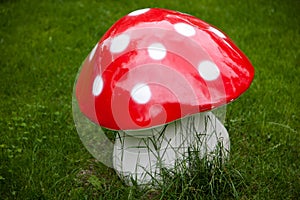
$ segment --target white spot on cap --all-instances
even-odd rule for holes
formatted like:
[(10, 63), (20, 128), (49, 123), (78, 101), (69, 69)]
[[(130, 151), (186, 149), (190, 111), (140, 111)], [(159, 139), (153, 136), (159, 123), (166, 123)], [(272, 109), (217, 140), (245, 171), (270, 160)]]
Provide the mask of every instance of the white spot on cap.
[(103, 87), (103, 80), (101, 76), (99, 75), (98, 74), (94, 80), (93, 85), (92, 92), (94, 96), (98, 96), (102, 91)]
[(137, 16), (145, 13), (149, 11), (151, 9), (149, 8), (144, 8), (146, 9), (142, 9), (134, 11), (128, 14), (128, 16)]
[(206, 60), (206, 61), (201, 62), (198, 67), (198, 71), (202, 78), (208, 81), (212, 81), (218, 78), (220, 74), (220, 71), (216, 64), (211, 61)]
[(98, 42), (92, 50), (89, 56), (89, 60), (90, 62), (93, 58), (98, 46)]
[(163, 59), (166, 55), (167, 51), (166, 53), (166, 48), (160, 43), (155, 43), (151, 44), (148, 48), (148, 52), (150, 57), (155, 60), (159, 60)]
[(193, 26), (190, 25), (185, 23), (178, 23), (174, 25), (175, 30), (180, 34), (188, 37), (194, 36), (196, 33), (196, 31)]
[(139, 103), (140, 104), (146, 104), (151, 98), (151, 92), (150, 88), (147, 84), (141, 83), (139, 83), (135, 85), (131, 91), (131, 96), (135, 102)]
[(217, 29), (213, 27), (209, 27), (209, 30), (214, 33), (218, 36), (222, 38), (226, 38), (226, 37), (222, 32)]
[(112, 39), (110, 48), (110, 52), (113, 53), (119, 53), (125, 50), (129, 44), (130, 40), (130, 37), (129, 36), (125, 34), (120, 34), (122, 35), (119, 35)]

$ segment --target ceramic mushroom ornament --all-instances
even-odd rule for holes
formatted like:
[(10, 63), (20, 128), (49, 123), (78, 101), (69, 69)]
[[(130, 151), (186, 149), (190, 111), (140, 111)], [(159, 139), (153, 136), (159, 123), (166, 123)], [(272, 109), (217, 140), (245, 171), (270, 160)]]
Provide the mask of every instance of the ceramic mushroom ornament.
[[(229, 152), (229, 136), (221, 122), (210, 111), (234, 100), (247, 90), (251, 83), (254, 75), (254, 69), (249, 60), (226, 35), (216, 28), (193, 16), (170, 10), (154, 8), (147, 8), (132, 12), (117, 21), (105, 34), (96, 45), (83, 63), (74, 87), (74, 101), (80, 113), (92, 123), (100, 127), (118, 132), (113, 145), (112, 160), (113, 166), (121, 177), (135, 177), (139, 184), (147, 183), (158, 174), (161, 166), (173, 168), (175, 161), (184, 160), (189, 147), (201, 144), (199, 155), (202, 156), (214, 151), (218, 142), (222, 141), (224, 151)], [(196, 142), (201, 134), (202, 142)]]

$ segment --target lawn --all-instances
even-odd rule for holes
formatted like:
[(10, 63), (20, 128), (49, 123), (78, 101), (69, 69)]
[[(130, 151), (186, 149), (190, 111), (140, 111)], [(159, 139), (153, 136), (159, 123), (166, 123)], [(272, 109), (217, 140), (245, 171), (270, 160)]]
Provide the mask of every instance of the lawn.
[[(243, 1), (233, 0), (199, 1), (195, 0), (185, 1), (174, 0), (148, 1), (83, 1), (59, 0), (55, 1), (21, 0), (0, 0), (0, 128), (0, 199), (177, 199), (212, 199), (216, 198), (229, 199), (297, 199), (300, 195), (300, 134), (300, 86), (300, 2), (293, 0), (263, 0)], [(227, 116), (225, 125), (230, 135), (231, 145), (230, 161), (218, 175), (209, 180), (219, 185), (209, 192), (201, 189), (208, 187), (210, 183), (197, 184), (185, 178), (175, 181), (176, 185), (165, 185), (158, 189), (140, 189), (126, 186), (118, 177), (113, 170), (97, 162), (89, 153), (81, 142), (74, 125), (71, 105), (73, 84), (80, 65), (99, 39), (114, 22), (131, 11), (146, 7), (161, 7), (188, 13), (202, 19), (226, 32), (251, 61), (256, 71), (255, 78), (249, 90), (237, 100), (227, 106)], [(221, 177), (230, 178), (229, 182), (223, 183)]]

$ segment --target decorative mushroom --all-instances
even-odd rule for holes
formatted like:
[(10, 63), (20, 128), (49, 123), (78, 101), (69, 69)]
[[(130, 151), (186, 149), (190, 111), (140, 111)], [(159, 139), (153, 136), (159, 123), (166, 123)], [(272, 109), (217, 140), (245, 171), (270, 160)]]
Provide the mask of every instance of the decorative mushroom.
[(251, 83), (254, 76), (254, 69), (247, 57), (243, 54), (227, 35), (216, 28), (201, 20), (190, 15), (170, 10), (155, 8), (148, 8), (132, 12), (117, 21), (105, 34), (96, 45), (84, 62), (74, 88), (74, 98), (81, 113), (92, 122), (103, 128), (118, 131), (114, 146), (113, 161), (114, 168), (121, 176), (135, 176), (138, 183), (146, 183), (159, 172), (159, 166), (173, 167), (176, 160), (183, 160), (188, 147), (193, 146), (198, 135), (205, 133), (205, 148), (202, 153), (205, 154), (211, 152), (215, 149), (217, 142), (223, 138), (224, 150), (229, 151), (229, 136), (224, 126), (210, 111), (234, 100), (247, 90)]

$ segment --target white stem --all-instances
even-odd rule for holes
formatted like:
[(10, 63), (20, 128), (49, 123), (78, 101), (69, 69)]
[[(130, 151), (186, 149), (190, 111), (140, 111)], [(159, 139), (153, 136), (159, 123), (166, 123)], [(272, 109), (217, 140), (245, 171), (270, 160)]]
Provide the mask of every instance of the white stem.
[[(119, 137), (117, 137), (114, 147), (113, 161), (114, 167), (121, 177), (133, 177), (140, 184), (146, 184), (150, 182), (152, 176), (159, 179), (158, 175), (162, 166), (173, 170), (176, 162), (183, 160), (187, 157), (188, 148), (195, 147), (200, 151), (198, 156), (202, 157), (215, 151), (218, 147), (218, 143), (222, 141), (222, 148), (224, 148), (224, 152), (229, 152), (230, 145), (228, 132), (223, 125), (212, 113), (209, 112), (187, 117), (169, 124), (165, 127), (161, 127), (155, 130), (151, 129), (136, 132), (132, 131), (130, 133), (126, 132), (119, 132)], [(138, 132), (138, 137), (132, 137), (137, 135)]]

